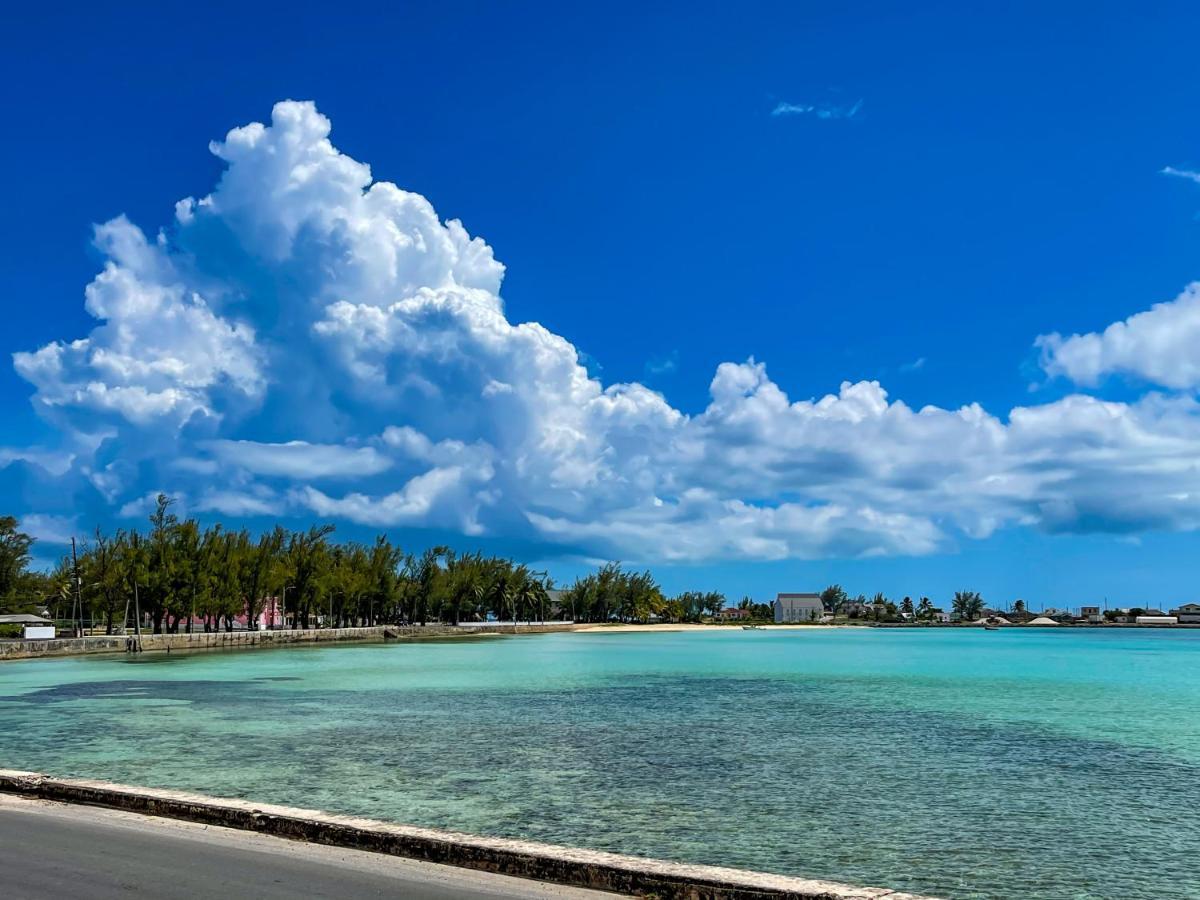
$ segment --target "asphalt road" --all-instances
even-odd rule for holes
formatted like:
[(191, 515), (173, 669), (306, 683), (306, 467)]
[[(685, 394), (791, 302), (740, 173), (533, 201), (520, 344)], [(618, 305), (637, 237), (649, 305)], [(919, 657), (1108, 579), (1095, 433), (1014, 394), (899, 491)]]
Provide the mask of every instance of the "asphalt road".
[(493, 900), (497, 898), (538, 898), (542, 900), (599, 900), (616, 896), (364, 852), (300, 843), (264, 835), (109, 810), (0, 796), (0, 895), (7, 900), (67, 900), (139, 897), (238, 900), (242, 898), (404, 898), (408, 900)]

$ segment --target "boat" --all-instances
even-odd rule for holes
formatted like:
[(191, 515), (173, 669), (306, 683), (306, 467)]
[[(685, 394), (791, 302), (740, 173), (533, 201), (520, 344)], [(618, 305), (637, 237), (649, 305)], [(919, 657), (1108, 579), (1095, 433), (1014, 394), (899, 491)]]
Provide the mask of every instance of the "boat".
[(1000, 625), (991, 624), (984, 625), (984, 630), (995, 631), (999, 630)]
[(743, 630), (761, 630), (763, 626), (757, 625), (742, 625)]

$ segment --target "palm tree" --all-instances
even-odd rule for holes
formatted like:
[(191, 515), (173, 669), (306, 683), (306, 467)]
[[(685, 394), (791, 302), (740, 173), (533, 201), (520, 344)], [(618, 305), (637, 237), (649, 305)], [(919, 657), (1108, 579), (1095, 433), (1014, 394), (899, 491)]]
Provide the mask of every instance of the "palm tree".
[(927, 620), (932, 618), (934, 614), (934, 608), (931, 601), (928, 597), (922, 597), (917, 606), (915, 612), (915, 617), (919, 620)]
[(547, 597), (543, 584), (534, 574), (526, 573), (525, 577), (518, 582), (516, 586), (515, 598), (522, 608), (532, 609), (535, 605), (540, 611)]
[(974, 621), (982, 615), (983, 605), (983, 599), (978, 592), (968, 591), (956, 591), (952, 603), (952, 611), (961, 621)]
[(824, 608), (830, 612), (835, 621), (839, 611), (845, 606), (849, 599), (847, 594), (840, 584), (829, 585), (821, 594), (820, 597)]

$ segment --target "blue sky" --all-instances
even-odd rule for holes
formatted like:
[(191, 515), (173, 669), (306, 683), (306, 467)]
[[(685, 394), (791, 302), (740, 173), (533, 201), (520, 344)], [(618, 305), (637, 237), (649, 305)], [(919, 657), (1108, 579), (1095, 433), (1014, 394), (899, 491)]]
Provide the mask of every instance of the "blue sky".
[[(1200, 481), (1186, 462), (1200, 450), (1190, 299), (1106, 342), (1104, 328), (1179, 296), (1200, 273), (1200, 184), (1161, 171), (1200, 169), (1200, 91), (1187, 41), (1200, 15), (1187, 5), (1011, 5), (988, 13), (951, 4), (701, 4), (563, 9), (562, 5), (410, 5), (387, 11), (349, 4), (278, 9), (231, 3), (205, 12), (174, 4), (24, 11), (0, 39), (0, 82), (9, 138), (0, 148), (8, 205), (0, 267), (6, 302), (5, 354), (87, 337), (100, 322), (84, 308), (84, 289), (112, 259), (147, 283), (152, 274), (93, 241), (93, 226), (122, 215), (149, 238), (173, 226), (176, 200), (212, 194), (227, 163), (207, 150), (232, 128), (270, 120), (277, 100), (309, 100), (332, 124), (332, 146), (480, 237), (504, 266), (501, 294), (507, 323), (536, 322), (571, 345), (601, 388), (636, 382), (662, 400), (621, 393), (638, 410), (617, 423), (595, 411), (572, 425), (581, 447), (545, 451), (545, 430), (583, 402), (536, 377), (522, 389), (527, 332), (455, 363), (390, 331), (379, 357), (361, 358), (363, 318), (337, 319), (341, 341), (282, 360), (284, 311), (313, 300), (386, 305), (420, 280), (389, 286), (368, 302), (343, 284), (311, 286), (312, 271), (258, 265), (248, 232), (196, 222), (169, 241), (167, 288), (203, 296), (212, 342), (163, 356), (151, 389), (189, 398), (171, 413), (99, 408), (87, 385), (108, 384), (92, 359), (66, 374), (1, 365), (0, 504), (39, 525), (44, 537), (140, 520), (136, 498), (165, 487), (203, 517), (264, 524), (275, 507), (289, 523), (329, 517), (353, 537), (386, 528), (411, 547), (442, 539), (519, 554), (568, 579), (591, 559), (615, 556), (652, 563), (669, 589), (716, 586), (735, 596), (842, 583), (853, 591), (939, 596), (969, 586), (1000, 602), (1194, 600)], [(785, 431), (733, 408), (706, 416), (717, 366), (752, 359), (793, 403), (838, 394), (841, 383), (874, 382), (913, 410), (977, 405), (1005, 429), (1015, 406), (1039, 408), (1038, 426), (981, 450), (979, 430), (905, 423), (821, 431), (805, 410)], [(363, 398), (362, 365), (435, 384), (438, 400)], [(275, 387), (329, 372), (326, 351), (350, 373), (321, 399)], [(229, 476), (248, 448), (233, 441), (304, 447)], [(347, 452), (359, 480), (300, 478), (315, 452), (336, 470)], [(487, 292), (493, 278), (448, 262), (439, 278)], [(481, 319), (461, 333), (433, 322), (441, 339), (474, 348)], [(386, 427), (410, 429), (443, 449), (419, 450)], [(1095, 414), (1114, 420), (1111, 433), (1069, 422)], [(229, 338), (243, 355), (222, 368), (204, 361), (225, 354)], [(161, 381), (190, 352), (182, 388)], [(475, 449), (450, 466), (442, 440)], [(319, 310), (301, 324), (305, 336), (329, 316)]]

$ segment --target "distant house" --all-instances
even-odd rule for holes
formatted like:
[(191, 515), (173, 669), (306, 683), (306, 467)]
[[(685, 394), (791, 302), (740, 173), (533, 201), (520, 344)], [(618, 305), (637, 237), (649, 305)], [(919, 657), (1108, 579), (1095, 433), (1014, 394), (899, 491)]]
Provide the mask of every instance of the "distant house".
[(1080, 618), (1090, 623), (1098, 623), (1103, 621), (1103, 617), (1099, 606), (1082, 606), (1080, 609)]
[(1200, 624), (1200, 604), (1194, 603), (1182, 604), (1177, 608), (1170, 610), (1170, 615), (1176, 617), (1180, 624)]
[(842, 605), (841, 612), (845, 615), (851, 618), (859, 618), (873, 613), (874, 609), (872, 603), (863, 602), (856, 600), (849, 600)]
[(939, 608), (936, 608), (931, 611), (932, 620), (940, 623), (947, 624), (951, 622), (951, 615)]
[(779, 593), (773, 605), (774, 611), (774, 622), (779, 623), (807, 623), (820, 621), (826, 611), (818, 593)]
[(750, 610), (733, 607), (725, 607), (718, 611), (717, 616), (722, 619), (731, 620), (745, 619), (750, 617)]

